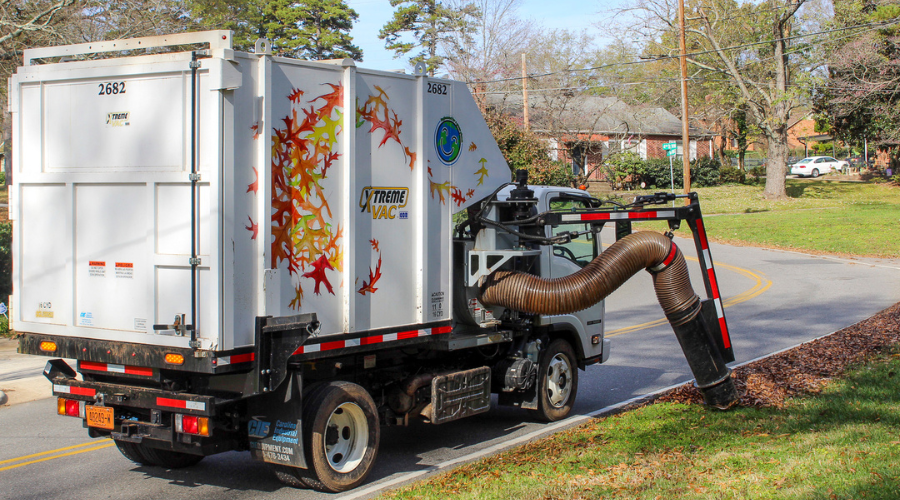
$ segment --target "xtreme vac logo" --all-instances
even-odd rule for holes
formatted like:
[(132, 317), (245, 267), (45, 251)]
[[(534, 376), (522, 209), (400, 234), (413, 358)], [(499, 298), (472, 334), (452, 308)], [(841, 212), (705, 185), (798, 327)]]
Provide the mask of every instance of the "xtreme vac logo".
[(359, 204), (362, 212), (372, 213), (372, 219), (408, 219), (408, 211), (400, 210), (407, 205), (408, 199), (408, 188), (404, 187), (377, 187), (367, 186), (362, 189)]

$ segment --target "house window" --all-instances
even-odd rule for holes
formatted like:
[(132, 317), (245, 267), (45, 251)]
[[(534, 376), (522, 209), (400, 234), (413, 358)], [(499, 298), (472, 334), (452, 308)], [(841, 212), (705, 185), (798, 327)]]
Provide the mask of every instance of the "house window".
[(571, 148), (572, 166), (572, 170), (574, 175), (579, 175), (584, 172), (585, 166), (585, 160), (584, 147), (581, 145), (576, 145)]

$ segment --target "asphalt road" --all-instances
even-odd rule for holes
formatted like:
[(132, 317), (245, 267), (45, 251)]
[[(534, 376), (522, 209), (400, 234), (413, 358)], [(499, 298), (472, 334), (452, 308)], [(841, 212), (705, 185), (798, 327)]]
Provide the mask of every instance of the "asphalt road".
[[(593, 366), (581, 373), (574, 418), (552, 425), (533, 423), (520, 410), (498, 407), (483, 415), (437, 427), (426, 425), (383, 429), (379, 461), (366, 484), (340, 498), (360, 498), (408, 481), (584, 420), (592, 412), (691, 379), (687, 364), (655, 298), (649, 275), (641, 272), (607, 300), (607, 334), (612, 340), (612, 355), (607, 364)], [(55, 399), (47, 399), (0, 408), (0, 499), (77, 498), (141, 499), (264, 498), (318, 499), (338, 496), (282, 487), (265, 464), (252, 461), (247, 453), (232, 452), (210, 457), (191, 469), (170, 471), (133, 465), (121, 456), (110, 441), (90, 440), (78, 419), (55, 416)], [(846, 327), (900, 301), (900, 260), (843, 259), (753, 248), (712, 245), (738, 364)], [(689, 260), (695, 289), (702, 290), (697, 263)], [(678, 243), (688, 256), (693, 255), (693, 243), (682, 239)]]

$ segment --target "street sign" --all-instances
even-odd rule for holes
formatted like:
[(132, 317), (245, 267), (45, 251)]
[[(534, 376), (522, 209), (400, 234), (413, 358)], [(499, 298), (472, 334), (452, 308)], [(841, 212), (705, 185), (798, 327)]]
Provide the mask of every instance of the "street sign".
[(667, 157), (672, 157), (676, 156), (677, 152), (677, 149), (669, 149), (671, 150), (667, 150), (666, 153)]
[(677, 142), (666, 142), (668, 143), (663, 143), (662, 148), (667, 151), (673, 150), (677, 149)]

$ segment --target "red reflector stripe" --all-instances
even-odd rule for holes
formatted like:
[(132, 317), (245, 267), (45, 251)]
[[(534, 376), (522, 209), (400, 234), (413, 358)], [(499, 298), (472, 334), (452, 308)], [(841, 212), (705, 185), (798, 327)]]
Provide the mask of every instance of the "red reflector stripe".
[(712, 298), (717, 300), (720, 296), (715, 274), (712, 268), (707, 271), (712, 291)]
[(69, 393), (74, 395), (89, 396), (93, 396), (97, 393), (95, 389), (79, 387), (69, 386)]
[(370, 345), (397, 340), (401, 340), (450, 333), (453, 327), (449, 326), (438, 327), (432, 328), (430, 332), (423, 329), (398, 332), (396, 333), (373, 335), (357, 339), (332, 341), (319, 344), (313, 344), (299, 347), (293, 354), (294, 355), (310, 353), (352, 347)]
[(169, 407), (185, 409), (187, 401), (158, 397), (157, 396), (156, 404), (160, 406), (165, 406)]
[(399, 340), (414, 338), (418, 337), (419, 335), (420, 330), (414, 330), (412, 331), (398, 332), (397, 337), (398, 341)]
[(99, 371), (105, 372), (120, 373), (143, 376), (153, 376), (153, 370), (149, 368), (123, 365), (111, 365), (107, 363), (101, 363), (85, 361), (80, 361), (79, 366), (82, 370)]
[(230, 356), (230, 362), (233, 364), (238, 363), (251, 362), (255, 360), (255, 353), (247, 353), (245, 354), (234, 355)]
[(730, 336), (727, 327), (726, 322), (724, 317), (719, 317), (719, 323), (722, 334), (723, 344), (726, 349), (731, 347), (730, 340)]
[(130, 374), (144, 376), (153, 376), (153, 370), (149, 368), (137, 367), (125, 366), (125, 373)]
[(709, 249), (709, 245), (702, 218), (696, 221), (698, 231), (698, 235), (700, 240), (701, 246), (702, 249), (707, 250)]
[(672, 242), (669, 254), (663, 262), (662, 265), (665, 267), (669, 266), (674, 259), (677, 254), (678, 249), (675, 243)]
[(374, 335), (376, 336), (365, 337), (361, 339), (361, 345), (368, 345), (375, 344), (383, 342), (383, 336), (381, 335)]

